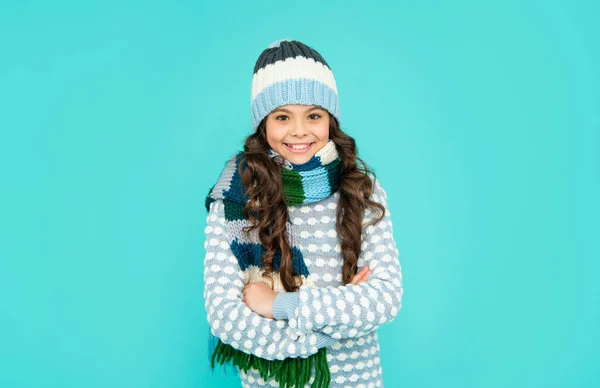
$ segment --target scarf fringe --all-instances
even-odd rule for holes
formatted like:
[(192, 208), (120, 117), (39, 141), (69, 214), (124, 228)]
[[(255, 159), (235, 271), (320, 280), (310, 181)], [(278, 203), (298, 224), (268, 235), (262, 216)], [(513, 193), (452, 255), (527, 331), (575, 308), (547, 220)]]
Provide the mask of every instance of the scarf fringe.
[(245, 353), (218, 339), (211, 358), (211, 368), (215, 369), (215, 362), (224, 365), (231, 362), (233, 365), (246, 372), (251, 368), (259, 372), (260, 376), (266, 381), (272, 378), (279, 383), (279, 386), (283, 388), (304, 388), (309, 382), (314, 368), (315, 372), (315, 378), (310, 388), (329, 388), (331, 377), (326, 355), (326, 348), (322, 348), (316, 353), (306, 358), (287, 358), (283, 360), (269, 360)]
[[(209, 329), (208, 332), (208, 359), (207, 363), (209, 370), (210, 368), (211, 377), (214, 377), (214, 367), (211, 366), (212, 362), (211, 363), (212, 355), (218, 343), (218, 337), (214, 336)], [(237, 375), (238, 372), (236, 367), (230, 362), (222, 363), (221, 368), (223, 376), (227, 376), (228, 374), (227, 372), (231, 373), (231, 375)]]

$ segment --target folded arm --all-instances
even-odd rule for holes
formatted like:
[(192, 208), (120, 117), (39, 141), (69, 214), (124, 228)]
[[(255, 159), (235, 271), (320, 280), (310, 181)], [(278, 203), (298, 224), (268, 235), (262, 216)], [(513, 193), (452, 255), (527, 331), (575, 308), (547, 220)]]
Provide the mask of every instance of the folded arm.
[(212, 203), (207, 219), (205, 248), (206, 252), (204, 263), (204, 294), (207, 317), (211, 332), (225, 343), (244, 352), (269, 360), (300, 357), (307, 357), (318, 352), (319, 348), (328, 346), (338, 341), (323, 332), (307, 330), (301, 334), (291, 328), (288, 321), (265, 318), (249, 309), (243, 301), (241, 291), (244, 286), (243, 272), (231, 250), (226, 231), (223, 203), (219, 200)]
[[(394, 319), (400, 310), (403, 290), (401, 269), (398, 252), (393, 235), (392, 223), (387, 205), (386, 193), (375, 180), (373, 199), (385, 206), (386, 212), (383, 219), (377, 225), (364, 227), (362, 249), (357, 262), (359, 268), (368, 265), (371, 271), (368, 280), (357, 285), (351, 284), (339, 286), (316, 287), (312, 286), (301, 286), (298, 292), (278, 293), (273, 306), (273, 315), (275, 319), (286, 320), (297, 333), (306, 333), (316, 330), (329, 335), (336, 339), (359, 337), (376, 330), (379, 326)], [(374, 215), (368, 209), (365, 214), (365, 223)]]

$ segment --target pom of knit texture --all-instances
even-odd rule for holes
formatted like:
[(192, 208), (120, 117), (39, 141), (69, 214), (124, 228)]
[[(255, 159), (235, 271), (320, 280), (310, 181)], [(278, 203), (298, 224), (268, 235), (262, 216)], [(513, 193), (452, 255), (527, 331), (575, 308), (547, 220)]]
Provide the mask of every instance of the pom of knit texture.
[(279, 47), (281, 43), (281, 42), (286, 41), (290, 41), (290, 39), (286, 38), (282, 38), (284, 39), (280, 39), (273, 42), (268, 46), (268, 48), (272, 48)]

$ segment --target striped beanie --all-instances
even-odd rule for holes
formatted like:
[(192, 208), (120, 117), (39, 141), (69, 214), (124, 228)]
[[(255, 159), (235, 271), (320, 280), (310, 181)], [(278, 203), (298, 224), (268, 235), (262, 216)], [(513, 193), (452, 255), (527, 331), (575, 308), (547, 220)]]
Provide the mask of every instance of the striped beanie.
[(254, 68), (251, 97), (252, 126), (255, 131), (261, 121), (275, 108), (288, 104), (317, 105), (325, 109), (340, 122), (338, 94), (335, 80), (329, 65), (317, 51), (298, 41), (286, 39), (282, 39), (274, 42), (260, 54)]

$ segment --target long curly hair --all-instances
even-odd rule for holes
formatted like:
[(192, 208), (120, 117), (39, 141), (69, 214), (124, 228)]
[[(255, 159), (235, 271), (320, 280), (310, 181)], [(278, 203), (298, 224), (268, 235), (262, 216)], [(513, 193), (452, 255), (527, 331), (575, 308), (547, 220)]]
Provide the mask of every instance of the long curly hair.
[[(265, 250), (261, 260), (263, 267), (262, 277), (271, 277), (273, 270), (272, 263), (277, 252), (281, 252), (279, 271), (281, 282), (287, 292), (297, 291), (302, 282), (300, 276), (294, 273), (290, 242), (287, 228), (288, 210), (283, 194), (280, 158), (273, 158), (268, 155), (269, 146), (266, 135), (266, 117), (261, 122), (254, 133), (246, 138), (244, 146), (244, 158), (240, 161), (239, 172), (249, 198), (244, 210), (244, 215), (252, 224), (244, 228), (246, 233), (257, 229), (260, 241)], [(369, 224), (376, 224), (384, 217), (385, 211), (383, 205), (370, 199), (373, 188), (373, 182), (369, 175), (375, 177), (375, 173), (369, 169), (365, 162), (357, 156), (357, 149), (355, 140), (341, 130), (337, 119), (329, 113), (329, 137), (335, 144), (342, 161), (338, 191), (340, 195), (336, 218), (336, 230), (341, 242), (341, 250), (343, 257), (342, 280), (344, 285), (348, 284), (357, 272), (357, 263), (362, 244), (363, 213), (366, 208), (377, 209), (379, 214)]]

